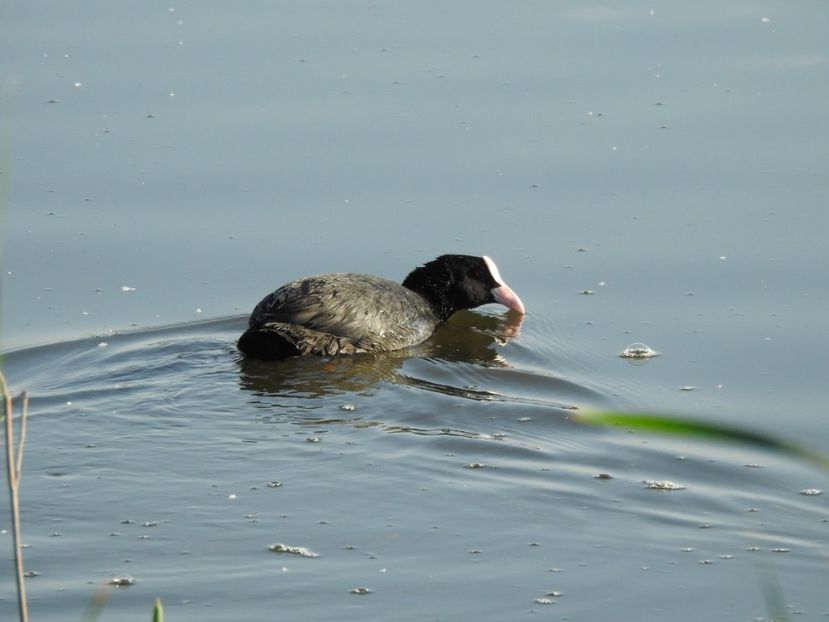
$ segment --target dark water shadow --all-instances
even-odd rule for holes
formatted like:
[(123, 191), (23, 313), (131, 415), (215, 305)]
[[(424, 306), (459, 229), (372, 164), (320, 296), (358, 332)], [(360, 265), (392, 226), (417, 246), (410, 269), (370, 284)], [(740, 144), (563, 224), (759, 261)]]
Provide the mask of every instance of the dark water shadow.
[[(509, 366), (499, 349), (520, 333), (522, 315), (514, 313), (496, 316), (461, 311), (439, 328), (431, 338), (422, 344), (397, 351), (338, 357), (295, 357), (280, 361), (263, 361), (240, 357), (240, 388), (261, 395), (276, 395), (310, 399), (342, 393), (368, 394), (383, 382), (411, 384), (409, 376), (401, 371), (405, 362), (412, 359), (427, 359), (437, 361), (472, 364), (484, 367), (502, 367)], [(447, 385), (444, 392), (454, 395), (456, 388)]]
[[(344, 394), (371, 395), (390, 385), (453, 398), (483, 402), (497, 402), (539, 406), (560, 412), (576, 409), (578, 404), (606, 404), (607, 396), (593, 389), (549, 373), (522, 369), (509, 363), (510, 340), (519, 338), (524, 316), (512, 312), (497, 315), (474, 312), (459, 312), (439, 328), (431, 338), (418, 346), (394, 352), (331, 358), (299, 357), (276, 362), (260, 361), (240, 358), (240, 389), (254, 393), (256, 403), (262, 406), (271, 401), (273, 407), (281, 408), (289, 404), (282, 398), (296, 398), (307, 401)], [(403, 393), (400, 399), (407, 400), (416, 396)]]

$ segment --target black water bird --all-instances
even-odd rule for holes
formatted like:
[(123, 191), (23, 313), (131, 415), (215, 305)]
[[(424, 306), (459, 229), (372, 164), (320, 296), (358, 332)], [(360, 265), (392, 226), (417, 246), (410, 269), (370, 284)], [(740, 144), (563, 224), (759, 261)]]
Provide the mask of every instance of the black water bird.
[(238, 341), (238, 348), (248, 357), (262, 359), (281, 359), (298, 355), (334, 355), (395, 350), (420, 343), (428, 338), (439, 324), (447, 320), (454, 312), (496, 302), (522, 314), (526, 312), (520, 298), (505, 284), (491, 258), (464, 255), (443, 255), (411, 271), (402, 284), (376, 276), (350, 273), (337, 273), (305, 277), (286, 284), (261, 300), (250, 315), (249, 327)]

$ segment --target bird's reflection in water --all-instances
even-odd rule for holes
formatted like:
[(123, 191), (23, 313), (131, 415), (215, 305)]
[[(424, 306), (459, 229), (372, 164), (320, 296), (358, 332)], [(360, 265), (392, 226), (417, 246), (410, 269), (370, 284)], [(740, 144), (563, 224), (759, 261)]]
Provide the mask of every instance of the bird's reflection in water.
[[(414, 358), (467, 363), (488, 367), (509, 367), (499, 348), (518, 336), (524, 315), (515, 312), (493, 315), (462, 311), (455, 314), (424, 343), (398, 351), (325, 358), (312, 356), (291, 358), (281, 361), (264, 361), (244, 358), (240, 360), (240, 388), (264, 397), (268, 395), (290, 398), (311, 399), (344, 393), (369, 394), (382, 382), (417, 385), (399, 372), (405, 360)], [(456, 395), (460, 389), (446, 386), (442, 392)], [(423, 387), (435, 391), (435, 386)], [(464, 394), (475, 399), (486, 399)]]

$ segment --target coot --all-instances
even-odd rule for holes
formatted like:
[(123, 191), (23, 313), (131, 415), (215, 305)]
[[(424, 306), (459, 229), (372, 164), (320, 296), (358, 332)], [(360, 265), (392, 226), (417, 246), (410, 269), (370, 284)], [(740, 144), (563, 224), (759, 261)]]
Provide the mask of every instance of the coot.
[(284, 285), (261, 300), (251, 313), (248, 330), (240, 337), (237, 348), (250, 358), (281, 359), (297, 355), (332, 355), (395, 350), (420, 343), (429, 337), (437, 326), (457, 311), (495, 302), (523, 314), (525, 310), (520, 298), (506, 285), (491, 258), (463, 255), (443, 255), (412, 271), (401, 284), (377, 276), (349, 273), (338, 273), (305, 277)]

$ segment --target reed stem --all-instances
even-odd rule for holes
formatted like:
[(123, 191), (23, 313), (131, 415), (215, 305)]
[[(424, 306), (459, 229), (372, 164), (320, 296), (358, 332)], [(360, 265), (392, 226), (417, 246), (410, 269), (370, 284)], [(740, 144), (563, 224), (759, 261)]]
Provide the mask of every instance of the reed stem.
[(14, 554), (18, 594), (19, 615), (21, 622), (28, 622), (28, 609), (25, 588), (20, 522), (19, 497), (19, 487), (22, 465), (22, 457), (26, 434), (26, 424), (28, 412), (28, 395), (24, 392), (21, 397), (22, 401), (22, 412), (19, 424), (19, 439), (16, 449), (14, 443), (13, 412), (13, 401), (4, 376), (0, 371), (0, 381), (5, 407), (5, 428), (8, 484), (10, 497), (12, 520)]

